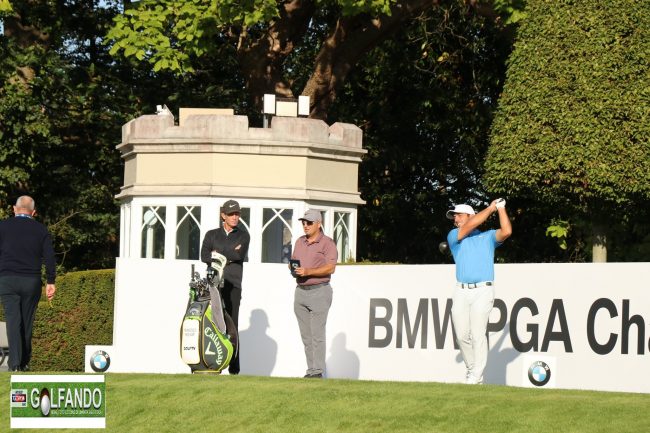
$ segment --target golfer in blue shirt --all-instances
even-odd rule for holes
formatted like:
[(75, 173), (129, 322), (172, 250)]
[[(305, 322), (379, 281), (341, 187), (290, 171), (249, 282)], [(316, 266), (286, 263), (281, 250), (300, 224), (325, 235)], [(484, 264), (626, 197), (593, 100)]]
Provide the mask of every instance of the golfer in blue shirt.
[[(493, 201), (489, 206), (477, 214), (472, 207), (466, 204), (457, 205), (445, 215), (454, 221), (455, 228), (450, 231), (446, 239), (456, 264), (456, 287), (453, 295), (452, 320), (460, 350), (467, 369), (466, 376), (466, 384), (479, 384), (483, 382), (483, 373), (487, 363), (488, 345), (486, 330), (490, 312), (493, 306), (494, 296), (494, 250), (504, 242), (512, 233), (512, 227), (505, 208), (505, 200), (499, 199)], [(498, 213), (500, 228), (496, 230), (479, 231), (478, 227), (496, 212)]]

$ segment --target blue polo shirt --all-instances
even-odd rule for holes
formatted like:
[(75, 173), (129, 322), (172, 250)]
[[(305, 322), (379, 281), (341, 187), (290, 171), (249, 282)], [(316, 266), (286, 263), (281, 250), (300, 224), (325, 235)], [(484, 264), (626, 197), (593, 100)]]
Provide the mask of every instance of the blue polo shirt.
[(477, 229), (460, 241), (458, 239), (458, 227), (449, 232), (447, 239), (448, 243), (456, 264), (456, 278), (458, 282), (465, 283), (474, 283), (494, 280), (494, 249), (502, 244), (496, 240), (496, 230), (489, 230), (482, 233)]

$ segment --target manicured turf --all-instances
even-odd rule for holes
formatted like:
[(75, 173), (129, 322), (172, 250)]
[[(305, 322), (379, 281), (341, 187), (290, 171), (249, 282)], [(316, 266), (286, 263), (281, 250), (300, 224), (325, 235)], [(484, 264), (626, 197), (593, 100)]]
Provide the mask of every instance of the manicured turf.
[[(273, 378), (242, 376), (170, 375), (138, 374), (106, 374), (107, 428), (108, 432), (248, 432), (272, 433), (307, 432), (411, 433), (422, 432), (564, 432), (634, 432), (650, 432), (650, 394), (641, 394), (518, 388), (492, 385), (472, 386), (454, 384)], [(0, 378), (0, 394), (7, 397), (0, 412), (0, 431), (9, 431), (9, 415), (10, 373), (1, 373)]]

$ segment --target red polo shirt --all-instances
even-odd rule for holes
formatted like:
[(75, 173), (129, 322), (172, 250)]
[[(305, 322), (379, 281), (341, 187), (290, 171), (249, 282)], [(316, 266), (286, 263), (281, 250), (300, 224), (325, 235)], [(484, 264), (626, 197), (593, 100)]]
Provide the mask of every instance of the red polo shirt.
[[(292, 259), (300, 260), (300, 267), (305, 268), (316, 268), (324, 266), (328, 264), (337, 264), (338, 252), (335, 244), (333, 240), (321, 231), (315, 241), (311, 243), (308, 242), (305, 234), (296, 241), (292, 256)], [(331, 281), (329, 275), (324, 277), (300, 277), (296, 278), (297, 283), (301, 285), (312, 285)]]

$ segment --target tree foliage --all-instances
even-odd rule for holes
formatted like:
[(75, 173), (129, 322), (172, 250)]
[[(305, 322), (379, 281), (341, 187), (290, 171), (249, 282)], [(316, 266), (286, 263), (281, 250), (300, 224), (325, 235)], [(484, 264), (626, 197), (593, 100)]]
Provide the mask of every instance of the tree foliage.
[(485, 184), (491, 192), (508, 196), (524, 208), (535, 208), (535, 201), (546, 207), (544, 224), (553, 226), (552, 220), (571, 221), (567, 235), (583, 245), (589, 245), (584, 239), (591, 226), (608, 226), (617, 241), (632, 233), (639, 243), (637, 220), (650, 205), (650, 71), (648, 65), (650, 19), (645, 4), (631, 0), (599, 1), (572, 1), (528, 0), (526, 20), (521, 23), (513, 53), (509, 59), (507, 78), (492, 129), (490, 147), (485, 166)]
[(113, 60), (102, 46), (96, 43), (97, 35), (113, 15), (109, 9), (93, 9), (92, 3), (68, 4), (44, 2), (14, 1), (10, 13), (4, 19), (4, 34), (0, 39), (1, 60), (0, 65), (0, 135), (3, 145), (0, 149), (0, 198), (2, 217), (9, 215), (11, 206), (19, 195), (28, 194), (35, 198), (39, 218), (48, 225), (54, 236), (58, 262), (68, 269), (112, 266), (116, 251), (119, 214), (113, 197), (121, 183), (121, 162), (115, 146), (119, 141), (119, 126), (127, 120), (123, 113), (131, 116), (137, 109), (125, 83), (124, 68), (115, 67)]
[[(35, 195), (41, 218), (54, 232), (60, 259), (68, 269), (110, 267), (117, 253), (118, 207), (114, 197), (122, 183), (122, 166), (115, 145), (120, 142), (120, 126), (131, 118), (154, 111), (155, 104), (167, 103), (173, 111), (181, 107), (234, 107), (237, 113), (258, 117), (257, 96), (267, 92), (312, 95), (312, 116), (356, 124), (364, 129), (364, 146), (369, 150), (360, 168), (360, 189), (367, 204), (359, 209), (358, 258), (416, 264), (449, 261), (436, 250), (451, 225), (443, 215), (450, 204), (466, 202), (481, 206), (499, 194), (507, 197), (516, 234), (499, 253), (499, 260), (516, 261), (587, 260), (592, 215), (612, 216), (610, 254), (617, 260), (647, 260), (650, 256), (650, 208), (648, 198), (648, 101), (647, 44), (641, 36), (649, 26), (638, 5), (620, 0), (598, 13), (580, 2), (532, 2), (523, 21), (520, 1), (381, 1), (189, 2), (141, 1), (119, 14), (120, 2), (47, 2), (26, 0), (11, 2), (12, 10), (0, 9), (4, 17), (5, 35), (0, 37), (0, 211), (7, 215), (13, 200), (22, 193)], [(491, 138), (492, 144), (487, 164), (483, 166), (494, 109), (501, 93), (512, 35), (505, 22), (519, 21), (522, 27)], [(110, 26), (114, 47), (101, 43)], [(112, 48), (130, 55), (113, 57), (107, 52)], [(163, 57), (168, 59), (166, 67), (153, 68)], [(209, 13), (225, 7), (217, 19)], [(591, 42), (581, 45), (580, 33)]]
[(212, 37), (219, 34), (236, 39), (239, 45), (256, 43), (252, 32), (260, 32), (261, 28), (281, 19), (283, 13), (293, 13), (302, 8), (309, 8), (308, 12), (314, 12), (317, 7), (337, 6), (345, 17), (366, 13), (375, 16), (380, 13), (390, 13), (390, 4), (396, 0), (373, 0), (367, 1), (347, 0), (292, 2), (283, 3), (294, 3), (286, 8), (275, 0), (258, 0), (243, 2), (236, 0), (185, 2), (173, 0), (163, 0), (149, 1), (140, 1), (134, 8), (125, 10), (123, 15), (116, 17), (113, 29), (109, 32), (108, 37), (115, 40), (111, 53), (123, 50), (125, 56), (134, 56), (140, 60), (146, 59), (153, 64), (154, 70), (168, 69), (175, 72), (193, 71), (192, 57), (199, 57), (214, 48)]
[[(369, 51), (420, 14), (455, 1), (415, 0), (291, 0), (280, 2), (273, 0), (259, 0), (243, 2), (236, 0), (212, 1), (142, 0), (125, 10), (123, 15), (116, 17), (114, 26), (107, 36), (113, 41), (110, 53), (119, 53), (152, 63), (154, 70), (169, 70), (180, 74), (194, 71), (193, 62), (210, 53), (219, 53), (219, 57), (234, 52), (249, 94), (254, 104), (260, 106), (263, 93), (273, 93), (287, 97), (301, 94), (311, 96), (311, 116), (325, 119), (329, 109), (351, 70)], [(296, 55), (304, 58), (305, 50), (299, 50), (306, 42), (310, 45), (307, 50), (313, 55), (306, 62), (310, 70), (309, 78), (297, 87), (291, 58)], [(520, 1), (499, 0), (499, 11), (510, 14)], [(467, 2), (480, 5), (480, 10), (492, 13), (496, 17), (492, 2)], [(329, 19), (325, 22), (318, 20), (326, 15)]]
[[(109, 47), (102, 42), (107, 26), (118, 13), (118, 2), (72, 4), (14, 1), (2, 42), (2, 127), (6, 147), (1, 152), (2, 208), (6, 215), (15, 196), (26, 192), (35, 196), (41, 217), (54, 233), (60, 260), (68, 270), (111, 266), (115, 256), (119, 213), (113, 196), (120, 190), (122, 170), (118, 151), (120, 128), (128, 119), (153, 110), (156, 104), (166, 103), (174, 110), (182, 106), (233, 107), (238, 113), (259, 117), (251, 83), (285, 83), (291, 93), (307, 90), (315, 80), (315, 71), (327, 69), (341, 99), (332, 98), (328, 121), (348, 121), (364, 127), (366, 146), (370, 151), (361, 168), (361, 191), (369, 204), (360, 211), (360, 255), (365, 258), (410, 263), (445, 260), (434, 247), (449, 227), (443, 216), (448, 205), (469, 198), (480, 201), (483, 196), (478, 184), (480, 173), (476, 171), (485, 150), (485, 133), (499, 88), (509, 35), (499, 23), (499, 17), (480, 7), (481, 3), (452, 0), (440, 3), (422, 2), (427, 13), (415, 16), (414, 2), (285, 2), (273, 10), (268, 19), (246, 14), (248, 3), (140, 2), (117, 19), (136, 27), (117, 37), (118, 24), (111, 31), (115, 41), (137, 35), (119, 50), (131, 47), (127, 57), (108, 57)], [(180, 43), (176, 34), (192, 21), (176, 22), (190, 12), (203, 16), (193, 8), (229, 6), (228, 25), (215, 25), (203, 33), (186, 30)], [(170, 67), (150, 68), (162, 58), (148, 32), (158, 25), (147, 20), (163, 23), (158, 34), (169, 36), (169, 59), (178, 54), (194, 72), (179, 75)], [(263, 66), (282, 79), (267, 81), (252, 73)], [(331, 42), (337, 47), (324, 58), (324, 46)], [(405, 237), (399, 224), (416, 227)], [(384, 10), (390, 6), (408, 9), (408, 13)], [(338, 72), (337, 60), (348, 66), (344, 73)], [(271, 41), (280, 41), (281, 50), (275, 52)], [(141, 53), (132, 50), (139, 45), (150, 47)], [(372, 35), (358, 38), (372, 26)], [(378, 45), (368, 56), (360, 55)], [(212, 22), (199, 20), (201, 27)]]
[(167, 72), (154, 73), (148, 65), (130, 59), (114, 58), (108, 54), (108, 47), (101, 43), (114, 16), (118, 14), (118, 1), (88, 2), (48, 2), (25, 0), (8, 3), (11, 8), (0, 10), (5, 32), (0, 38), (0, 219), (11, 215), (11, 206), (20, 194), (29, 194), (35, 197), (39, 219), (49, 227), (54, 236), (57, 261), (67, 270), (112, 267), (116, 256), (119, 225), (119, 206), (114, 198), (122, 184), (123, 169), (119, 152), (114, 148), (121, 141), (121, 126), (133, 117), (153, 112), (156, 104), (166, 103), (173, 109), (183, 106), (232, 106), (240, 113), (250, 113), (242, 82), (230, 57), (216, 58), (214, 52), (195, 63), (196, 71), (190, 76), (177, 77)]
[(505, 71), (505, 62), (510, 46), (510, 34), (501, 26), (460, 1), (435, 8), (422, 15), (371, 52), (358, 66), (332, 109), (331, 116), (361, 126), (364, 131), (364, 147), (369, 150), (360, 167), (360, 189), (367, 204), (359, 208), (359, 223), (358, 254), (361, 259), (407, 263), (433, 263), (451, 260), (438, 252), (438, 243), (445, 239), (451, 225), (444, 214), (453, 203), (470, 202), (483, 205), (487, 199), (480, 185), (480, 168), (487, 146), (490, 123)]

